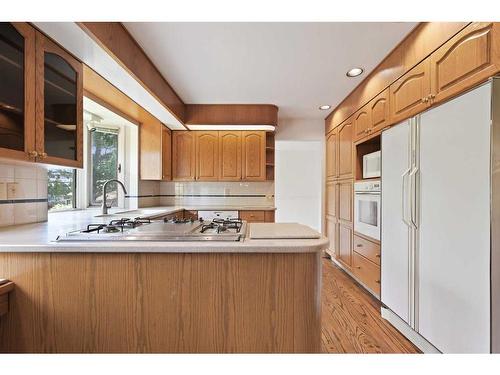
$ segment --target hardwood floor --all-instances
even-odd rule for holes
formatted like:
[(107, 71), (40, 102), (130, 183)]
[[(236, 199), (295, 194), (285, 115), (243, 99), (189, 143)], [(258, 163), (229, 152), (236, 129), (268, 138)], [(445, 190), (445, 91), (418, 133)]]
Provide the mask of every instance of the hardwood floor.
[(327, 353), (419, 353), (420, 351), (394, 328), (380, 316), (380, 302), (367, 292), (348, 275), (330, 260), (323, 259), (322, 313), (322, 352)]

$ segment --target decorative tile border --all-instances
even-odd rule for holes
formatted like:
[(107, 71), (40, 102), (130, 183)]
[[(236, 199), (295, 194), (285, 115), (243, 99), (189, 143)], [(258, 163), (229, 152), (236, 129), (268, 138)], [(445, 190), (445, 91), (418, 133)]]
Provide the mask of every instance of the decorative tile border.
[(0, 200), (0, 204), (9, 204), (28, 203), (43, 203), (48, 202), (48, 199), (46, 198), (36, 198), (34, 199), (20, 199), (4, 200)]

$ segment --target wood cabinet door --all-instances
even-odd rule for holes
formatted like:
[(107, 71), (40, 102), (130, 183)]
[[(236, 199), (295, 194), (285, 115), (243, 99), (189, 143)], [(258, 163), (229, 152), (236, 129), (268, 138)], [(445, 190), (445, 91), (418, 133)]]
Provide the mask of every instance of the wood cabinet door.
[(352, 177), (353, 173), (353, 126), (352, 119), (349, 119), (339, 126), (338, 135), (338, 149), (339, 147), (338, 156), (338, 174), (339, 178)]
[(339, 236), (338, 244), (337, 259), (339, 260), (350, 268), (351, 264), (352, 252), (352, 238), (353, 234), (352, 230), (352, 226), (340, 223), (339, 222), (338, 229), (338, 238)]
[(220, 170), (219, 177), (220, 180), (229, 181), (237, 181), (242, 179), (242, 149), (241, 145), (242, 139), (242, 131), (219, 131), (218, 140), (219, 138), (219, 153), (220, 157), (219, 166)]
[(161, 143), (162, 165), (162, 180), (171, 180), (172, 176), (172, 147), (171, 130), (164, 126), (162, 126), (162, 139)]
[(336, 178), (338, 174), (337, 161), (337, 152), (338, 154), (337, 145), (337, 134), (335, 130), (333, 130), (327, 135), (326, 142), (326, 175), (327, 179), (332, 179)]
[(431, 55), (431, 80), (432, 102), (439, 102), (463, 91), (487, 79), (498, 72), (500, 65), (500, 35), (498, 26), (494, 27), (494, 23), (474, 23), (460, 32)]
[(275, 211), (271, 210), (266, 210), (265, 213), (265, 222), (268, 223), (274, 223), (275, 221)]
[(327, 251), (327, 252), (331, 257), (336, 258), (337, 258), (337, 248), (338, 234), (337, 236), (338, 229), (338, 225), (336, 219), (327, 216), (326, 219), (325, 225), (326, 225), (325, 229), (326, 235), (329, 241), (329, 245)]
[(38, 154), (37, 161), (50, 164), (79, 168), (83, 168), (83, 64), (55, 43), (37, 31), (36, 36), (36, 105), (36, 146)]
[(35, 150), (35, 46), (36, 34), (35, 29), (26, 23), (15, 23), (1, 22), (0, 27), (0, 157), (4, 157), (35, 162), (34, 154)]
[(239, 211), (239, 218), (250, 223), (259, 223), (266, 222), (266, 218), (265, 211)]
[(337, 203), (338, 199), (337, 194), (337, 188), (338, 184), (335, 182), (330, 181), (332, 182), (327, 182), (326, 187), (326, 215), (328, 215), (332, 217), (337, 217)]
[(388, 88), (371, 100), (369, 104), (371, 117), (371, 132), (374, 132), (385, 127), (387, 125), (389, 125), (389, 117), (390, 113), (389, 106), (389, 88)]
[(338, 219), (347, 223), (352, 223), (353, 219), (352, 217), (353, 209), (353, 180), (348, 180), (350, 181), (345, 181), (338, 183), (338, 194), (339, 198), (338, 203)]
[(265, 152), (266, 142), (266, 138), (265, 131), (243, 131), (242, 137), (243, 151), (243, 165), (242, 172), (243, 180), (252, 181), (264, 181), (266, 178)]
[(354, 127), (355, 135), (354, 140), (358, 140), (366, 136), (370, 133), (371, 129), (371, 116), (369, 104), (364, 106), (354, 114)]
[(427, 58), (405, 74), (399, 79), (390, 85), (390, 116), (392, 122), (398, 122), (421, 112), (429, 106), (430, 84), (430, 59)]
[(164, 156), (162, 152), (163, 144), (163, 138), (164, 136), (162, 132), (163, 125), (157, 121), (148, 121), (140, 124), (139, 129), (139, 142), (140, 164), (140, 178), (144, 180), (159, 180), (163, 179), (164, 172), (163, 169), (163, 158)]
[(219, 146), (218, 131), (195, 131), (196, 143), (196, 179), (206, 181), (216, 181), (219, 177)]
[(179, 181), (190, 181), (195, 180), (195, 137), (194, 132), (188, 131), (172, 131), (172, 179)]

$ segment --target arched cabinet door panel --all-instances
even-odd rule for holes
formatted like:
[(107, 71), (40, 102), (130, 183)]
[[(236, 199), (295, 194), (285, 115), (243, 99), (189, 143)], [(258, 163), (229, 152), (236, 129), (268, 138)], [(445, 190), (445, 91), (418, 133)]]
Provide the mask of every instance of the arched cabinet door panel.
[(36, 33), (36, 124), (38, 161), (47, 163), (73, 167), (83, 167), (83, 73), (82, 64), (63, 49), (40, 33)]
[(173, 180), (184, 181), (193, 181), (196, 177), (195, 168), (196, 164), (195, 159), (196, 155), (195, 146), (195, 132), (187, 131), (172, 131), (172, 166)]
[(265, 156), (266, 138), (265, 131), (243, 131), (243, 180), (252, 181), (264, 181), (266, 178), (266, 160)]
[(241, 163), (242, 155), (242, 131), (219, 131), (219, 148), (220, 160), (219, 164), (220, 172), (220, 180), (229, 181), (239, 181), (242, 177), (242, 161)]
[(196, 179), (206, 181), (217, 181), (219, 178), (219, 152), (218, 131), (198, 131), (196, 135)]
[(33, 153), (35, 149), (35, 68), (34, 64), (35, 54), (35, 30), (26, 23), (18, 23), (0, 22), (0, 157), (4, 157), (22, 160), (34, 160)]

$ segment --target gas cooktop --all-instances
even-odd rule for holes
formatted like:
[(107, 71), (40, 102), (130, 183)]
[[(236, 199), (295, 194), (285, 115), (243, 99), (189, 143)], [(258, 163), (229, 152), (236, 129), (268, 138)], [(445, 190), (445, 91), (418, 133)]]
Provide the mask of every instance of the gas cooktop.
[(151, 220), (147, 218), (137, 218), (133, 219), (125, 218), (113, 220), (106, 224), (90, 224), (85, 228), (62, 235), (57, 237), (56, 242), (101, 241), (241, 241), (245, 237), (246, 227), (246, 222), (239, 219), (223, 219), (217, 218), (210, 222), (206, 222), (202, 219), (198, 220), (188, 219), (163, 219)]

